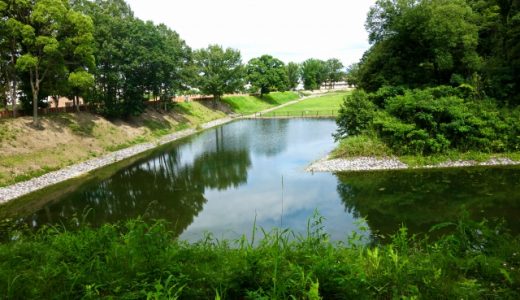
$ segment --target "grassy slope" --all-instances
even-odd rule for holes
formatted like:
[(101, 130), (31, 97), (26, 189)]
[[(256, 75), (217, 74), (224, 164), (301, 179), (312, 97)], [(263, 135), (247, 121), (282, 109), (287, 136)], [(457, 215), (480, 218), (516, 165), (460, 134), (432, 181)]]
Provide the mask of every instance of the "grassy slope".
[(257, 96), (244, 95), (236, 96), (228, 96), (223, 98), (222, 101), (227, 104), (236, 112), (242, 114), (250, 114), (295, 100), (299, 98), (298, 94), (294, 92), (274, 92), (267, 95), (265, 95), (261, 98)]
[(151, 110), (139, 117), (126, 121), (109, 121), (99, 116), (87, 113), (73, 114), (60, 114), (43, 117), (42, 122), (45, 130), (36, 130), (30, 126), (31, 118), (20, 118), (13, 120), (0, 120), (0, 186), (4, 186), (29, 179), (63, 167), (139, 143), (151, 141), (160, 136), (191, 127), (226, 116), (222, 112), (209, 109), (199, 103), (192, 102), (179, 104), (173, 111), (165, 114)]
[[(125, 121), (110, 121), (100, 116), (87, 113), (73, 114), (59, 114), (42, 117), (42, 124), (45, 130), (36, 130), (30, 126), (31, 118), (18, 118), (14, 120), (0, 120), (0, 187), (27, 180), (64, 167), (140, 143), (151, 141), (159, 137), (170, 133), (199, 125), (226, 116), (224, 112), (210, 108), (198, 102), (180, 103), (169, 113), (161, 113), (151, 110), (137, 118)], [(223, 99), (224, 107), (219, 107), (226, 111), (232, 111), (243, 114), (252, 113), (297, 99), (299, 94), (292, 92), (272, 93), (261, 98), (252, 96), (230, 96)]]
[(333, 92), (328, 94), (314, 98), (311, 98), (289, 106), (283, 107), (274, 111), (277, 114), (282, 114), (297, 115), (302, 112), (314, 112), (318, 111), (330, 114), (332, 113), (337, 114), (345, 96), (351, 92)]

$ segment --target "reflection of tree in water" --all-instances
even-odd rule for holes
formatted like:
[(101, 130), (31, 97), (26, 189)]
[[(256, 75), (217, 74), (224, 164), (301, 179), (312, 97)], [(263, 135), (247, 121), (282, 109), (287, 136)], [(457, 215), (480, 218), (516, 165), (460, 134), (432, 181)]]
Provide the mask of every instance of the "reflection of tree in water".
[(380, 172), (338, 175), (338, 184), (337, 189), (347, 211), (351, 213), (356, 217), (365, 217), (372, 231), (387, 234), (393, 234), (404, 223), (412, 233), (425, 233), (434, 225), (448, 221), (456, 221), (466, 209), (472, 217), (478, 220), (484, 218), (504, 218), (512, 230), (520, 232), (520, 223), (517, 217), (520, 212), (520, 194), (517, 189), (520, 184), (520, 169), (458, 169), (451, 170), (408, 171)]
[(164, 219), (172, 223), (176, 232), (181, 233), (192, 223), (194, 218), (198, 215), (207, 201), (204, 196), (206, 188), (215, 188), (221, 190), (232, 186), (236, 187), (247, 182), (247, 171), (251, 164), (249, 153), (245, 150), (235, 150), (227, 151), (218, 146), (215, 152), (205, 153), (195, 158), (192, 164), (180, 164), (181, 156), (177, 148), (120, 171), (108, 179), (101, 181), (95, 180), (88, 183), (77, 191), (65, 196), (64, 200), (44, 208), (26, 219), (26, 221), (36, 227), (45, 223), (55, 224), (61, 220), (68, 219), (75, 215), (80, 215), (89, 208), (93, 209), (88, 216), (90, 223), (96, 225), (134, 218), (141, 216), (147, 219)]

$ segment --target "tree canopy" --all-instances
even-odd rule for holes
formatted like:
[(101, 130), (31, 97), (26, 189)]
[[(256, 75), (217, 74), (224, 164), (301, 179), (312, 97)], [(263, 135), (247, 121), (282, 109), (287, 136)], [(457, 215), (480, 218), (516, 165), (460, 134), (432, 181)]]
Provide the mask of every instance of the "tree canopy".
[(287, 89), (288, 81), (288, 74), (284, 64), (282, 61), (269, 55), (264, 55), (260, 57), (251, 59), (246, 66), (247, 79), (252, 86), (254, 90), (259, 90), (261, 95), (276, 91), (283, 91)]
[(207, 48), (198, 50), (194, 52), (194, 62), (196, 67), (197, 75), (195, 79), (195, 85), (202, 93), (212, 95), (217, 102), (226, 93), (233, 93), (243, 88), (244, 80), (244, 67), (241, 60), (241, 55), (239, 51), (230, 48), (224, 49), (218, 45), (211, 45)]
[(486, 94), (509, 103), (519, 103), (520, 33), (520, 2), (509, 0), (378, 0), (370, 10), (366, 23), (366, 27), (372, 47), (365, 53), (355, 73), (355, 80), (358, 86), (369, 91), (375, 91), (381, 87), (389, 85), (415, 88), (446, 84), (456, 86), (463, 84), (470, 86), (482, 95)]

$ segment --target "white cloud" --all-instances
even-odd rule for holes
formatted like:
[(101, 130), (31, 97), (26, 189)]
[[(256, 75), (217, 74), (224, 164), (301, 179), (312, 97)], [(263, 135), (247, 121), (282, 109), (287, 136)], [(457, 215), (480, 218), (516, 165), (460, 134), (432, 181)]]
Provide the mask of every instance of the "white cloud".
[(337, 57), (346, 65), (357, 62), (365, 50), (369, 48), (364, 22), (369, 8), (375, 0), (350, 1), (334, 0), (311, 1), (307, 0), (194, 0), (187, 1), (167, 0), (127, 0), (136, 16), (144, 20), (151, 20), (157, 23), (163, 23), (179, 33), (184, 40), (193, 48), (201, 48), (211, 44), (218, 44), (240, 50), (245, 62), (251, 58), (265, 54), (270, 54), (286, 62), (291, 61), (299, 62), (312, 57), (323, 59)]

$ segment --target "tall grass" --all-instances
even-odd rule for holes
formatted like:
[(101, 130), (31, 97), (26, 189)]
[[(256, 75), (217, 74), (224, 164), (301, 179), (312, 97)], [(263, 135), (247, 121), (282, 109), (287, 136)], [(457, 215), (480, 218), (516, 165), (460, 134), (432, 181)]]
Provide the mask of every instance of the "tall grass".
[(500, 226), (463, 220), (456, 224), (446, 224), (437, 227), (451, 226), (453, 232), (435, 241), (409, 236), (405, 227), (393, 235), (389, 244), (372, 246), (355, 233), (340, 243), (332, 243), (323, 229), (323, 218), (316, 214), (308, 223), (307, 234), (299, 235), (285, 229), (276, 229), (270, 232), (254, 227), (252, 236), (264, 235), (260, 239), (248, 241), (246, 237), (236, 240), (218, 240), (209, 235), (192, 244), (174, 239), (165, 222), (158, 221), (150, 225), (138, 219), (119, 225), (106, 225), (97, 229), (86, 227), (75, 230), (48, 227), (34, 234), (11, 229), (6, 243), (0, 244), (0, 297), (6, 299), (68, 299), (72, 298), (177, 299), (380, 299), (403, 298), (470, 299), (483, 298), (520, 299), (520, 239), (510, 235)]

